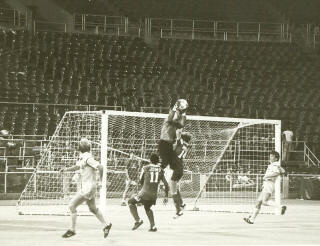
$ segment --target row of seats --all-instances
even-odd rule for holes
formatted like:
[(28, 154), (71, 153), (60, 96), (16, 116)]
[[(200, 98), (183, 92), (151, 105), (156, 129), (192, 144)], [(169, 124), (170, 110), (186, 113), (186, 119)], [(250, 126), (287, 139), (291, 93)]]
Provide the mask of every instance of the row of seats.
[[(217, 98), (223, 111), (230, 110), (240, 104), (244, 111), (244, 115), (260, 118), (283, 119), (286, 123), (291, 122), (295, 127), (294, 131), (300, 140), (305, 140), (312, 143), (314, 149), (318, 154), (319, 150), (320, 126), (319, 108), (320, 98), (317, 84), (320, 77), (319, 66), (319, 60), (315, 57), (305, 53), (294, 44), (258, 43), (240, 42), (236, 43), (193, 40), (184, 40), (162, 39), (159, 46), (160, 51), (170, 57), (171, 61), (185, 70), (196, 79), (200, 81), (200, 85), (213, 91), (214, 98)], [(216, 109), (218, 104), (203, 97), (203, 105), (213, 105)], [(233, 111), (230, 115), (235, 115)]]
[[(319, 62), (313, 57), (301, 51), (298, 47), (289, 44), (271, 43), (227, 42), (161, 39), (156, 49), (150, 47), (140, 38), (40, 32), (34, 35), (21, 31), (16, 33), (4, 32), (0, 35), (0, 53), (3, 59), (0, 101), (66, 104), (96, 104), (121, 106), (128, 111), (140, 111), (140, 107), (167, 107), (178, 98), (186, 98), (190, 105), (189, 112), (193, 114), (234, 117), (282, 119), (295, 125), (295, 131), (301, 140), (307, 139), (317, 146), (319, 141), (319, 95), (316, 84), (320, 75), (318, 68)], [(59, 115), (48, 109), (28, 109), (24, 106), (14, 107), (5, 106), (0, 115), (2, 125), (17, 134), (31, 132), (30, 134), (51, 134), (63, 113), (63, 109)]]

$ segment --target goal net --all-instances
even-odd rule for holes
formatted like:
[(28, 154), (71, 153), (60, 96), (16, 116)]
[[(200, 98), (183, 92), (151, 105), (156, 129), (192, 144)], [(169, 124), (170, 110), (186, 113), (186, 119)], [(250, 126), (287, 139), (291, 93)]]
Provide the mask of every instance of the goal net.
[[(42, 155), (41, 160), (21, 195), (17, 205), (20, 214), (64, 214), (68, 213), (67, 205), (70, 199), (79, 189), (79, 177), (81, 173), (74, 172), (62, 173), (57, 172), (62, 168), (74, 165), (78, 157), (77, 151), (79, 140), (84, 137), (88, 138), (92, 144), (92, 152), (94, 156), (105, 168), (104, 176), (97, 197), (103, 209), (109, 205), (120, 205), (122, 194), (125, 188), (126, 171), (126, 161), (129, 157), (129, 153), (133, 153), (139, 163), (149, 158), (150, 154), (157, 152), (157, 143), (160, 137), (161, 126), (168, 114), (114, 111), (66, 112)], [(244, 119), (196, 116), (187, 116), (187, 121), (184, 131), (190, 132), (193, 136), (190, 150), (184, 162), (184, 175), (180, 183), (180, 190), (185, 202), (190, 209), (197, 208), (201, 210), (246, 212), (251, 210), (262, 184), (262, 178), (268, 164), (270, 150), (277, 150), (280, 154), (281, 128), (280, 121), (272, 120)], [(280, 179), (276, 185), (275, 199), (280, 204)], [(132, 187), (131, 194), (137, 191), (137, 187)], [(174, 209), (169, 204), (165, 209)], [(87, 213), (87, 209), (83, 207), (83, 213)], [(157, 204), (160, 209), (161, 200)], [(159, 196), (164, 196), (160, 191)]]

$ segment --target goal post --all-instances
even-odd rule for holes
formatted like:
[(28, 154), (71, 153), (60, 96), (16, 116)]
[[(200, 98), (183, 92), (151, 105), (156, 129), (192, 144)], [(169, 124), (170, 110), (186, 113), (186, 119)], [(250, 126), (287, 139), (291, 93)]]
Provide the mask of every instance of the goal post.
[[(106, 211), (106, 206), (115, 205), (120, 205), (121, 197), (125, 187), (125, 163), (132, 151), (139, 162), (147, 160), (151, 153), (156, 153), (162, 125), (168, 114), (116, 111), (71, 111), (66, 112), (42, 155), (35, 172), (30, 179), (21, 195), (17, 205), (19, 212), (25, 214), (68, 214), (68, 209), (66, 205), (79, 188), (75, 173), (62, 174), (57, 171), (64, 167), (68, 167), (74, 165), (78, 157), (77, 151), (79, 140), (84, 137), (88, 138), (92, 144), (92, 152), (94, 156), (105, 168), (100, 190), (97, 194), (101, 210)], [(181, 193), (189, 209), (195, 207), (206, 210), (215, 211), (230, 211), (245, 212), (251, 210), (262, 184), (262, 178), (267, 166), (270, 151), (277, 150), (280, 154), (281, 138), (281, 122), (276, 120), (230, 118), (188, 115), (184, 130), (192, 134), (191, 148), (184, 162), (184, 175), (180, 183)], [(276, 186), (275, 199), (280, 204), (280, 178)], [(158, 208), (170, 209), (172, 206), (161, 207), (159, 201)], [(83, 205), (83, 213), (88, 213), (88, 209)], [(159, 196), (164, 196), (160, 191)]]

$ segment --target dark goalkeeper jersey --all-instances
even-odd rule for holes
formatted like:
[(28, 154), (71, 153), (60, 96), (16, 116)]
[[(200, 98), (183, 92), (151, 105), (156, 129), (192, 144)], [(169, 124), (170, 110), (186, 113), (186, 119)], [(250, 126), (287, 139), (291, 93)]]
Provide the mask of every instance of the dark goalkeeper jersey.
[(141, 190), (138, 195), (142, 200), (155, 201), (156, 201), (157, 197), (158, 187), (161, 180), (164, 183), (166, 192), (166, 196), (167, 196), (169, 188), (168, 184), (164, 176), (163, 170), (161, 169), (160, 165), (150, 164), (149, 164), (143, 168), (141, 175), (141, 179), (140, 182), (144, 184)]

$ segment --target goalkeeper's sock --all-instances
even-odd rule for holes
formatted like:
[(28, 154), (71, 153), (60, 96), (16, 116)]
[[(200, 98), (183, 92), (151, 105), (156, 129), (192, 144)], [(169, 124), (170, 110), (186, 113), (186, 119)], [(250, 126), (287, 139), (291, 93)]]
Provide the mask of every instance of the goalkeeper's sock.
[(140, 220), (140, 218), (138, 214), (136, 205), (130, 204), (129, 207), (130, 207), (130, 211), (136, 222), (139, 222)]
[(176, 212), (179, 213), (181, 210), (181, 206), (179, 196), (178, 194), (176, 194), (172, 195), (172, 197), (176, 208)]
[(147, 212), (145, 213), (147, 214), (150, 224), (150, 228), (153, 228), (155, 225), (153, 212), (151, 209)]
[(181, 194), (179, 190), (178, 189), (177, 194), (179, 199), (180, 207), (184, 207), (185, 203), (184, 205), (183, 202)]

